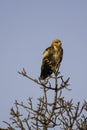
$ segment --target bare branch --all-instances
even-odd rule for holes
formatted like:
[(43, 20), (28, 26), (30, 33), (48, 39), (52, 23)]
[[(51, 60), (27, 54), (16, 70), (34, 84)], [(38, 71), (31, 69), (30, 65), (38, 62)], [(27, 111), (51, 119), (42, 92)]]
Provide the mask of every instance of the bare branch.
[[(57, 127), (58, 128), (65, 130), (87, 130), (87, 115), (86, 117), (83, 113), (83, 111), (87, 112), (87, 103), (85, 100), (84, 103), (81, 107), (80, 102), (78, 102), (74, 106), (73, 99), (66, 101), (66, 100), (62, 93), (64, 89), (70, 90), (72, 90), (68, 88), (70, 78), (64, 80), (62, 75), (59, 74), (61, 73), (57, 71), (54, 75), (54, 77), (51, 76), (49, 81), (48, 79), (45, 81), (40, 81), (40, 79), (37, 80), (30, 77), (27, 73), (23, 67), (23, 70), (21, 72), (17, 72), (21, 75), (32, 81), (38, 85), (39, 85), (42, 90), (43, 93), (42, 96), (37, 99), (38, 101), (37, 105), (38, 106), (34, 107), (33, 99), (29, 97), (26, 105), (22, 102), (18, 102), (17, 99), (14, 104), (15, 105), (15, 109), (14, 107), (11, 108), (10, 113), (11, 117), (10, 118), (11, 123), (3, 122), (8, 126), (7, 130), (13, 130), (17, 129), (24, 130), (28, 129), (29, 130), (46, 130)], [(49, 93), (51, 90), (52, 98), (50, 101), (49, 97)], [(54, 80), (54, 84), (52, 85), (50, 80)], [(24, 114), (24, 110), (25, 112), (26, 114)], [(26, 117), (24, 116), (26, 115)]]

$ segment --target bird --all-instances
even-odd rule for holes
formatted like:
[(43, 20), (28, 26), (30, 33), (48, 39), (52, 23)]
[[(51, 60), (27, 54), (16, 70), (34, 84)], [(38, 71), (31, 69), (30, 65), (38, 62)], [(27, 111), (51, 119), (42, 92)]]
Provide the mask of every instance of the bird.
[(61, 60), (62, 62), (63, 54), (63, 50), (61, 41), (58, 39), (54, 39), (52, 42), (50, 47), (46, 48), (44, 52), (43, 53), (42, 62), (41, 69), (40, 78), (38, 79), (43, 80), (44, 80), (51, 76), (52, 72), (53, 73), (55, 74), (60, 66)]

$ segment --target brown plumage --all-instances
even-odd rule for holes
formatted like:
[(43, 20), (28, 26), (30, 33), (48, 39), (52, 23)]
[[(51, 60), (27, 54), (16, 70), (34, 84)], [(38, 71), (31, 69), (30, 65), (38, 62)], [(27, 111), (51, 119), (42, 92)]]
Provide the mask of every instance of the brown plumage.
[(62, 60), (63, 54), (63, 50), (61, 46), (61, 41), (57, 39), (55, 39), (54, 41), (53, 39), (51, 46), (46, 49), (43, 53), (43, 56), (41, 70), (40, 79), (43, 80), (50, 76), (51, 74), (56, 72)]

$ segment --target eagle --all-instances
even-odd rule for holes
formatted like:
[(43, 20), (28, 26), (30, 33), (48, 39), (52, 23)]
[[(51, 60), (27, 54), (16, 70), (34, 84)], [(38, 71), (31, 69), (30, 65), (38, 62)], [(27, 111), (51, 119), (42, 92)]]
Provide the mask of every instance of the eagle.
[(61, 41), (59, 39), (55, 39), (54, 41), (53, 39), (51, 46), (46, 49), (45, 50), (43, 53), (43, 55), (41, 69), (40, 79), (43, 80), (44, 80), (49, 77), (50, 77), (50, 76), (53, 72), (55, 74), (57, 71), (59, 67), (62, 60), (63, 54), (63, 49), (61, 45), (62, 45)]

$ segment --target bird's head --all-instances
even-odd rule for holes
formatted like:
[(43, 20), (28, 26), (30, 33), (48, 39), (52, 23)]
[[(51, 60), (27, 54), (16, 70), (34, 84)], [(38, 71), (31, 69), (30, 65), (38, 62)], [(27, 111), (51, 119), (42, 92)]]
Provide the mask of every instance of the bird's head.
[(53, 39), (51, 46), (55, 47), (53, 46), (57, 47), (60, 47), (62, 43), (61, 42), (59, 39), (55, 39), (54, 41)]

